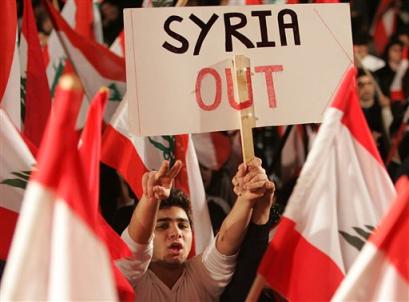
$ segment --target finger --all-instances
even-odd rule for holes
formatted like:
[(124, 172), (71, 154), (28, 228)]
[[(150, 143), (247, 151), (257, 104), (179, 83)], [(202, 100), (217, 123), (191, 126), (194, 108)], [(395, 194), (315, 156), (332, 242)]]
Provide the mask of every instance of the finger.
[(234, 193), (238, 196), (241, 195), (242, 191), (240, 188), (236, 187), (233, 188)]
[(265, 185), (266, 181), (265, 180), (261, 180), (259, 181), (258, 181), (247, 184), (245, 189), (248, 190), (252, 191), (260, 189), (265, 189)]
[(154, 196), (153, 193), (153, 187), (155, 186), (157, 179), (157, 173), (159, 172), (154, 171), (150, 171), (148, 175), (147, 186), (147, 193), (149, 198), (152, 198)]
[(155, 186), (154, 188), (153, 186), (153, 191), (154, 195), (157, 200), (164, 200), (168, 198), (167, 190), (160, 186)]
[(159, 169), (156, 173), (156, 179), (158, 179), (165, 175), (168, 170), (169, 166), (169, 161), (165, 160), (164, 160), (161, 165)]
[(256, 199), (263, 197), (265, 193), (263, 188), (258, 190), (253, 191), (249, 192), (246, 192), (245, 197), (247, 199), (251, 199), (249, 200)]
[(253, 183), (260, 182), (260, 181), (267, 182), (268, 180), (266, 176), (265, 175), (261, 175), (259, 174), (255, 176), (251, 179), (251, 180), (243, 184), (243, 189), (248, 189), (248, 185)]
[(238, 168), (238, 170), (236, 174), (236, 176), (241, 177), (243, 177), (245, 174), (247, 169), (247, 165), (245, 163), (241, 163)]
[(149, 172), (147, 172), (143, 174), (142, 179), (142, 184), (143, 192), (146, 196), (147, 194), (147, 184)]
[(237, 186), (238, 182), (237, 178), (235, 175), (232, 180), (232, 182), (233, 186)]
[(256, 157), (252, 159), (248, 164), (250, 166), (255, 166), (253, 167), (261, 166), (262, 164), (262, 160), (260, 158)]
[(179, 160), (177, 160), (169, 171), (168, 174), (169, 178), (172, 180), (178, 175), (183, 165), (183, 163)]
[(270, 192), (275, 192), (275, 184), (273, 182), (269, 181), (267, 181), (265, 185), (266, 190)]
[(243, 180), (244, 183), (247, 183), (251, 181), (255, 178), (259, 176), (261, 176), (265, 178), (263, 179), (267, 179), (267, 176), (264, 169), (262, 168), (247, 173)]

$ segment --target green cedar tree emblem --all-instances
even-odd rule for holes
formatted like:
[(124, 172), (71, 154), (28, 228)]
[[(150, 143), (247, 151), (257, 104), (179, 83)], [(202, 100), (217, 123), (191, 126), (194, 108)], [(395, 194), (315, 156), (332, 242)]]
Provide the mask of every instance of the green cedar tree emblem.
[(25, 117), (25, 109), (26, 91), (26, 87), (27, 79), (24, 77), (20, 77), (20, 96), (21, 110), (20, 115), (21, 121), (25, 122), (24, 121)]
[(164, 144), (158, 141), (153, 139), (152, 137), (148, 137), (148, 138), (150, 142), (153, 146), (161, 151), (163, 156), (164, 160), (169, 160), (171, 166), (173, 165), (176, 159), (175, 154), (176, 143), (176, 139), (175, 136), (161, 136), (166, 143), (167, 141), (167, 145)]
[(51, 91), (51, 97), (54, 97), (55, 90), (59, 80), (63, 73), (65, 65), (66, 57), (62, 57), (58, 60), (58, 64), (53, 64), (53, 68), (55, 72), (54, 78), (52, 83), (50, 91)]
[(109, 101), (120, 101), (122, 100), (122, 96), (117, 87), (115, 83), (111, 83), (108, 87), (110, 91), (109, 97)]
[(25, 189), (26, 187), (32, 171), (22, 171), (18, 172), (14, 172), (10, 173), (12, 174), (16, 177), (2, 180), (0, 183), (1, 184), (5, 184), (14, 187), (18, 188)]
[(368, 239), (371, 234), (375, 229), (373, 226), (369, 225), (365, 225), (366, 231), (362, 228), (358, 227), (352, 227), (355, 232), (355, 234), (350, 234), (344, 231), (338, 231), (341, 235), (347, 242), (349, 244), (356, 248), (359, 252), (360, 251)]

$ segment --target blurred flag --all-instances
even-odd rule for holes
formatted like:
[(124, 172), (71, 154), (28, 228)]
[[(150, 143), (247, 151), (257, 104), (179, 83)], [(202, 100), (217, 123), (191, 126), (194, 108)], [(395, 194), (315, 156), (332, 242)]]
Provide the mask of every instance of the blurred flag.
[(16, 1), (12, 0), (0, 1), (0, 18), (4, 25), (2, 32), (2, 40), (0, 48), (0, 107), (6, 111), (14, 125), (20, 130), (21, 126), (20, 92), (20, 67), (17, 43), (18, 32), (17, 21)]
[(0, 157), (0, 260), (6, 260), (17, 220), (20, 210), (26, 186), (35, 162), (35, 160), (22, 138), (5, 111), (0, 108), (0, 144), (1, 148)]
[[(86, 300), (117, 300), (109, 253), (98, 231), (95, 213), (92, 209), (92, 193), (89, 189), (86, 172), (82, 164), (78, 150), (78, 135), (74, 128), (81, 101), (80, 84), (71, 77), (61, 79), (61, 87), (57, 91), (52, 115), (45, 134), (38, 156), (38, 168), (33, 175), (28, 186), (1, 285), (0, 300), (56, 300), (63, 301)], [(89, 122), (96, 127), (102, 122), (90, 117)], [(95, 106), (102, 106), (101, 102), (95, 102)]]
[(271, 287), (290, 300), (329, 300), (348, 271), (366, 240), (388, 208), (388, 203), (395, 197), (395, 190), (379, 155), (360, 107), (355, 84), (355, 70), (351, 67), (341, 85), (331, 107), (327, 109), (321, 126), (277, 230), (259, 268), (259, 272), (267, 281)]
[(402, 176), (397, 183), (397, 189), (398, 195), (396, 199), (393, 203), (388, 213), (381, 222), (380, 225), (369, 239), (350, 271), (333, 297), (332, 301), (409, 301), (409, 246), (408, 242), (409, 234), (409, 180), (408, 176)]
[(31, 2), (30, 0), (24, 0), (24, 10), (22, 24), (22, 33), (20, 37), (20, 52), (21, 74), (21, 94), (24, 126), (23, 131), (24, 135), (37, 147), (39, 147), (51, 108), (51, 98), (43, 60), (41, 60), (42, 56), (38, 33)]
[[(101, 87), (108, 87), (110, 91), (110, 97), (105, 114), (105, 119), (108, 121), (118, 105), (125, 91), (126, 81), (125, 60), (114, 54), (107, 48), (99, 44), (93, 40), (81, 35), (74, 31), (49, 2), (45, 2), (56, 32), (67, 56), (72, 64), (75, 71), (80, 78), (86, 95), (89, 100), (98, 92)], [(61, 64), (60, 72), (65, 68)]]
[(391, 36), (395, 33), (397, 22), (397, 10), (395, 7), (395, 0), (381, 0), (379, 3), (372, 25), (371, 30), (371, 34), (374, 38), (374, 42), (376, 51), (380, 55), (382, 54)]

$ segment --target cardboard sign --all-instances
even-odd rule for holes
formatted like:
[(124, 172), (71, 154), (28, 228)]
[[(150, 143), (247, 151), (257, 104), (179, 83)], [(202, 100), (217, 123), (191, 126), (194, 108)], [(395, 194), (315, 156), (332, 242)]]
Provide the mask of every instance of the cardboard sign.
[[(194, 7), (126, 9), (124, 13), (126, 44), (127, 91), (129, 103), (129, 121), (131, 131), (137, 135), (156, 135), (204, 132), (239, 129), (240, 111), (253, 105), (257, 127), (262, 126), (320, 122), (324, 111), (334, 94), (346, 70), (353, 62), (350, 16), (348, 4), (311, 4), (307, 5), (268, 5), (229, 7)], [(248, 80), (248, 100), (242, 103), (238, 101), (233, 65), (234, 55), (244, 55), (250, 59), (250, 69), (243, 70)]]

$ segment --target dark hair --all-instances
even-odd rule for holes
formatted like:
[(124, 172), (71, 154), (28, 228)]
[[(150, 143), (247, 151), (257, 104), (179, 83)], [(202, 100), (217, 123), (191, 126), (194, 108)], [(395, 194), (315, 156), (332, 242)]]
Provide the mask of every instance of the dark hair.
[(160, 204), (159, 209), (166, 209), (172, 207), (178, 207), (184, 210), (188, 218), (191, 227), (193, 227), (192, 220), (192, 214), (190, 205), (190, 201), (186, 194), (181, 190), (179, 189), (172, 189), (170, 193), (170, 195), (168, 199), (162, 200)]
[(368, 45), (370, 41), (370, 37), (368, 33), (363, 31), (361, 31), (353, 33), (353, 44), (356, 45)]
[(401, 41), (395, 36), (393, 37), (392, 37), (386, 46), (383, 53), (382, 58), (385, 62), (388, 62), (389, 58), (388, 59), (389, 53), (389, 51), (392, 46), (397, 45), (401, 46), (402, 47), (404, 46), (402, 41)]

